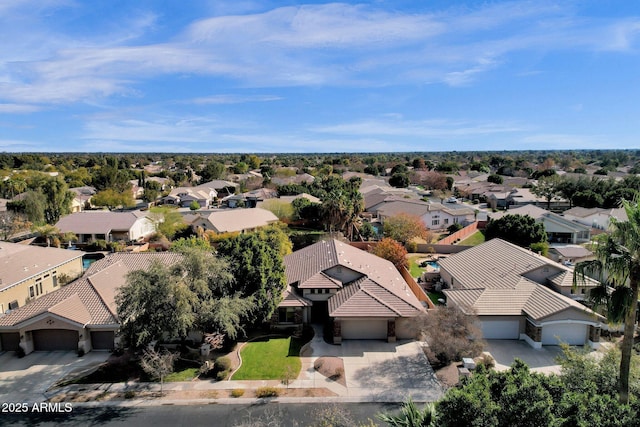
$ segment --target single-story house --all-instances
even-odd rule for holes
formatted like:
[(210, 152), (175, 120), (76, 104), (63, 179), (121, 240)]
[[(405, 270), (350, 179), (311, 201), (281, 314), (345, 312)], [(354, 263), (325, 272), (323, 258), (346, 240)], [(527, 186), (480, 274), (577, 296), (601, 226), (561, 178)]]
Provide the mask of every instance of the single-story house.
[(507, 204), (509, 207), (514, 206), (519, 207), (517, 206), (533, 205), (547, 209), (548, 208), (554, 212), (562, 212), (570, 207), (569, 201), (560, 197), (555, 197), (548, 203), (545, 197), (535, 195), (529, 188), (515, 188), (507, 197)]
[(49, 247), (48, 248), (8, 242), (0, 242), (0, 316), (9, 311), (22, 306), (60, 288), (61, 277), (66, 280), (74, 279), (82, 274), (83, 269), (82, 258), (83, 253), (79, 251), (74, 251)]
[(92, 197), (96, 194), (96, 188), (89, 186), (85, 186), (81, 187), (76, 187), (68, 189), (74, 193), (74, 197), (71, 203), (71, 212), (80, 212), (91, 206), (91, 201)]
[(107, 242), (118, 241), (133, 242), (142, 240), (155, 232), (155, 225), (147, 216), (148, 212), (144, 212), (139, 210), (120, 212), (102, 211), (86, 211), (73, 213), (61, 218), (55, 226), (63, 233), (70, 232), (74, 233), (78, 238), (78, 243), (83, 244), (87, 244), (99, 239), (109, 241)]
[(548, 257), (555, 261), (567, 265), (574, 265), (577, 263), (594, 259), (595, 257), (592, 251), (582, 246), (576, 245), (563, 245), (561, 246), (553, 246), (549, 248)]
[(212, 230), (217, 233), (234, 232), (245, 233), (278, 222), (278, 218), (270, 211), (259, 208), (240, 208), (236, 209), (226, 209), (208, 212), (204, 215), (200, 216), (195, 220), (190, 223), (193, 229), (200, 227), (203, 231)]
[(502, 211), (488, 214), (490, 219), (498, 219), (508, 214), (517, 215), (530, 216), (538, 223), (542, 223), (547, 234), (548, 241), (551, 243), (568, 243), (575, 244), (588, 242), (590, 239), (590, 227), (584, 225), (557, 214), (544, 209), (535, 205), (525, 205), (515, 208), (511, 208), (506, 211)]
[[(196, 202), (203, 208), (211, 206), (219, 194), (208, 182), (194, 187), (178, 187), (174, 189), (166, 196), (161, 199), (162, 204), (176, 205), (182, 207), (189, 207), (192, 202)], [(215, 181), (212, 185), (216, 185)]]
[(126, 283), (126, 275), (133, 270), (148, 268), (153, 259), (159, 259), (166, 264), (176, 263), (180, 258), (179, 254), (169, 252), (155, 253), (122, 253), (112, 253), (91, 265), (83, 277), (1, 317), (0, 318), (0, 351), (16, 351), (21, 347), (26, 354), (36, 351), (70, 350), (74, 351), (113, 350), (118, 344), (117, 330), (119, 326), (115, 301), (115, 295), (118, 288)]
[(284, 260), (287, 285), (283, 298), (272, 320), (274, 326), (284, 327), (314, 322), (331, 322), (333, 327), (333, 341), (340, 344), (343, 339), (385, 339), (391, 342), (400, 339), (415, 338), (416, 331), (412, 328), (413, 319), (423, 312), (424, 308), (403, 277), (391, 262), (334, 239), (319, 242), (287, 255)]
[(494, 239), (439, 261), (441, 277), (444, 283), (447, 304), (459, 307), (468, 314), (477, 316), (485, 339), (506, 339), (523, 340), (536, 349), (544, 345), (558, 345), (561, 341), (571, 345), (589, 345), (597, 348), (604, 318), (570, 297), (576, 293), (588, 293), (591, 288), (599, 285), (592, 279), (573, 287), (573, 274), (572, 270), (549, 259), (500, 239)]

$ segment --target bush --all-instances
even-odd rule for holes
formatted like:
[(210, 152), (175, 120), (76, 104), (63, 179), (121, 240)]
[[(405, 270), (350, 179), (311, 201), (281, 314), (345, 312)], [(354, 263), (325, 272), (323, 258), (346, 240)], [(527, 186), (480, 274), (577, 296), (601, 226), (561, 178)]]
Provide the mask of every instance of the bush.
[(408, 252), (411, 253), (416, 253), (418, 249), (418, 245), (416, 242), (412, 241), (410, 242), (408, 242), (406, 246)]
[(135, 396), (135, 391), (131, 390), (129, 390), (124, 393), (125, 400), (126, 399), (133, 399)]
[(231, 392), (231, 396), (235, 398), (238, 398), (244, 395), (244, 389), (233, 389)]
[(491, 355), (487, 353), (483, 353), (478, 359), (476, 363), (478, 364), (476, 365), (483, 365), (487, 370), (495, 367), (495, 360)]
[(226, 380), (229, 375), (230, 371), (228, 370), (224, 370), (222, 371), (218, 371), (216, 375), (216, 380), (218, 381), (222, 381)]
[(280, 395), (281, 390), (275, 387), (266, 386), (264, 387), (257, 388), (255, 393), (257, 398), (272, 397), (276, 397)]
[(220, 357), (215, 360), (215, 369), (217, 372), (222, 371), (229, 371), (231, 368), (232, 363), (230, 358), (223, 356), (224, 357)]

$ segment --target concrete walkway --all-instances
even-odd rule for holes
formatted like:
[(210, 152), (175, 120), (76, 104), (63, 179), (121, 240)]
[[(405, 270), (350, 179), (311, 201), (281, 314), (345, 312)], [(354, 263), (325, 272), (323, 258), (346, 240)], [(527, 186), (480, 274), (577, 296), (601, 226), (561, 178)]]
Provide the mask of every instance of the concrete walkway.
[[(289, 389), (302, 389), (325, 388), (334, 393), (336, 397), (281, 397), (264, 399), (248, 398), (228, 398), (228, 391), (235, 389), (255, 389), (266, 386), (285, 388), (280, 380), (243, 381), (223, 381), (205, 380), (165, 383), (163, 387), (164, 392), (176, 391), (213, 392), (211, 398), (177, 399), (138, 396), (128, 400), (73, 403), (78, 406), (130, 406), (179, 404), (238, 403), (274, 401), (294, 403), (363, 402), (404, 402), (409, 395), (417, 402), (435, 401), (442, 396), (442, 389), (421, 348), (421, 343), (412, 341), (393, 343), (371, 340), (347, 340), (341, 345), (326, 344), (322, 337), (322, 330), (318, 327), (312, 340), (308, 345), (310, 356), (301, 357), (302, 367), (299, 377), (288, 384)], [(46, 373), (52, 366), (38, 365), (37, 371), (41, 375), (21, 388), (20, 401), (29, 402), (42, 402), (62, 393), (90, 393), (99, 394), (103, 392), (123, 393), (127, 391), (142, 392), (160, 392), (160, 383), (128, 383), (76, 384), (54, 389), (50, 389), (57, 379), (73, 370), (84, 369), (88, 366), (104, 361), (109, 354), (92, 352), (81, 358), (69, 354), (62, 358), (74, 356), (76, 360), (64, 360), (68, 365)], [(344, 364), (346, 387), (335, 381), (324, 377), (314, 369), (314, 362), (321, 356), (341, 357)], [(12, 399), (20, 378), (9, 374), (0, 371), (0, 395), (6, 402), (10, 395)], [(47, 380), (37, 384), (42, 375), (47, 375)]]

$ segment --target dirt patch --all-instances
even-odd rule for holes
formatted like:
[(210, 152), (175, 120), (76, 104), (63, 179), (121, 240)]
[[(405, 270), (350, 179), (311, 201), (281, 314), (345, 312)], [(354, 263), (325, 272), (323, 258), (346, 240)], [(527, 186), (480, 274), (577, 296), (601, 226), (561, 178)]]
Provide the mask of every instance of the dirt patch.
[(458, 369), (459, 362), (450, 363), (450, 364), (435, 371), (436, 376), (444, 389), (447, 389), (453, 387), (458, 384), (459, 380)]
[(324, 357), (320, 357), (315, 361), (314, 365), (314, 369), (324, 376), (346, 387), (346, 380), (344, 372), (344, 364), (342, 359), (338, 357), (332, 357), (326, 356)]

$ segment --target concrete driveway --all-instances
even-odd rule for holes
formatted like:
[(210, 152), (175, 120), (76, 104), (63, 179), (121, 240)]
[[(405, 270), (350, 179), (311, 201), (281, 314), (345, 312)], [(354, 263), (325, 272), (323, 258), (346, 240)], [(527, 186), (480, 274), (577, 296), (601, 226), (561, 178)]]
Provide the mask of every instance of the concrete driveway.
[(17, 358), (14, 352), (8, 352), (0, 353), (0, 402), (40, 402), (46, 399), (45, 392), (62, 377), (74, 370), (86, 369), (106, 361), (110, 354), (109, 352), (90, 352), (79, 358), (75, 352), (68, 352), (58, 351), (56, 352), (34, 352), (22, 358)]
[[(403, 402), (409, 395), (416, 401), (436, 401), (442, 396), (442, 389), (423, 351), (420, 343), (415, 341), (402, 341), (391, 343), (375, 340), (344, 340), (341, 345), (326, 344), (321, 333), (317, 333), (310, 344), (312, 352), (310, 356), (302, 358), (303, 366), (298, 380), (302, 382), (308, 381), (310, 386), (329, 388), (338, 395), (347, 397), (354, 401)], [(316, 359), (322, 356), (332, 356), (342, 358), (344, 365), (346, 387), (324, 377), (314, 370), (313, 365)]]
[(558, 346), (544, 346), (540, 349), (534, 349), (525, 342), (517, 340), (486, 340), (487, 345), (484, 351), (491, 354), (496, 362), (496, 370), (508, 370), (516, 357), (522, 360), (530, 367), (531, 371), (545, 373), (560, 373), (560, 366), (556, 361), (556, 357), (562, 354), (562, 349)]

